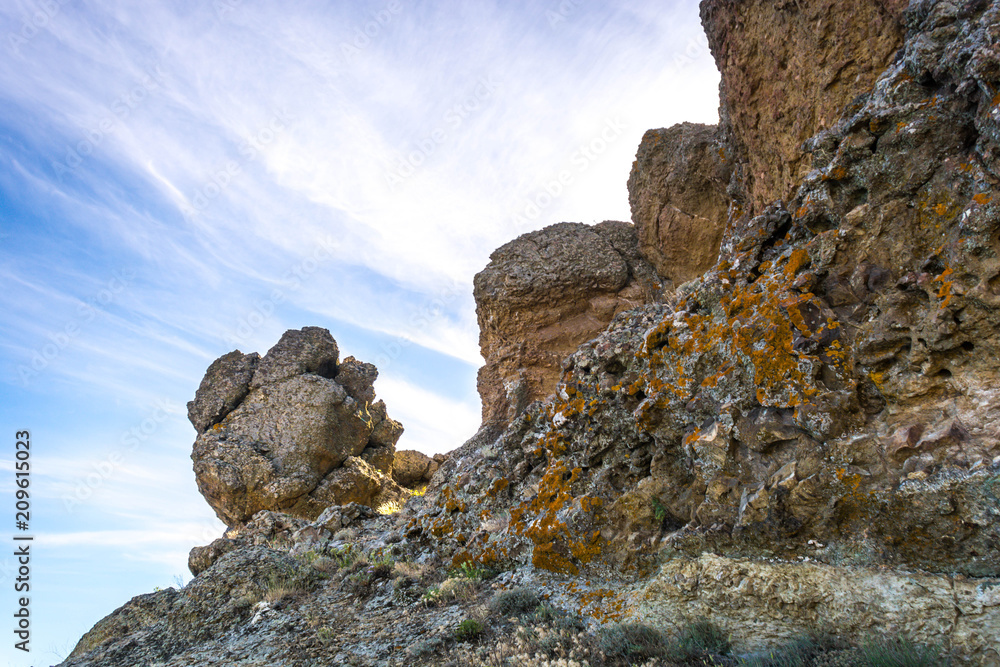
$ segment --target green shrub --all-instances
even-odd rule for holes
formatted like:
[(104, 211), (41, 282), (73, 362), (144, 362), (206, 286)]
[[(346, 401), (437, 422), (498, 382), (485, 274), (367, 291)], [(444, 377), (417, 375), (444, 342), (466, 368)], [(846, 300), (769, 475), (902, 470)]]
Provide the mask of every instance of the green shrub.
[(534, 611), (540, 604), (540, 600), (536, 593), (526, 588), (517, 588), (512, 590), (499, 592), (487, 603), (487, 608), (491, 613), (504, 618), (528, 614)]
[(469, 600), (475, 597), (479, 590), (479, 582), (474, 580), (453, 578), (445, 580), (441, 585), (429, 587), (420, 600), (428, 606), (434, 606), (457, 600)]
[(335, 630), (327, 626), (323, 626), (317, 632), (317, 636), (320, 642), (324, 645), (331, 643), (335, 638), (337, 634)]
[(454, 632), (455, 638), (460, 641), (468, 641), (477, 637), (483, 632), (484, 628), (483, 624), (474, 619), (465, 619), (456, 628)]
[(490, 578), (492, 572), (486, 568), (476, 566), (469, 562), (465, 562), (456, 568), (452, 569), (449, 573), (449, 578), (465, 578), (479, 581)]
[(834, 656), (850, 648), (846, 643), (839, 639), (830, 636), (814, 634), (796, 639), (784, 647), (767, 651), (763, 654), (747, 656), (740, 658), (738, 664), (747, 667), (810, 667), (818, 664), (817, 660), (825, 656)]
[(907, 640), (899, 638), (890, 639), (868, 639), (856, 650), (866, 663), (874, 667), (929, 667), (942, 665), (948, 662), (942, 655), (939, 647), (931, 647), (915, 644)]
[(667, 655), (670, 659), (680, 662), (686, 662), (709, 659), (718, 656), (727, 656), (731, 650), (731, 644), (726, 633), (710, 622), (704, 619), (699, 619), (682, 628), (676, 637), (671, 643)]
[(624, 660), (630, 662), (637, 660), (642, 661), (664, 655), (667, 647), (667, 636), (659, 630), (645, 624), (631, 623), (629, 624), (617, 624), (598, 630), (597, 637), (597, 645), (599, 649), (607, 658), (618, 661)]
[(351, 545), (346, 545), (342, 547), (330, 550), (328, 556), (336, 562), (339, 568), (347, 568), (353, 565), (356, 560), (360, 557), (359, 553), (353, 549)]

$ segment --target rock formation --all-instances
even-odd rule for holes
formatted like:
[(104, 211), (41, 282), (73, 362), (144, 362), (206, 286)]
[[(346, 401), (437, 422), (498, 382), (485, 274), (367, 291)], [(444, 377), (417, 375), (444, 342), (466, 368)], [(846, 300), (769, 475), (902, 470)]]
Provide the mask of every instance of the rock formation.
[[(473, 494), (504, 488), (538, 488), (537, 495), (492, 501), (509, 518), (507, 544), (500, 533), (476, 533), (464, 548), (469, 559), (489, 558), (501, 549), (527, 549), (534, 565), (572, 572), (603, 554), (626, 560), (671, 549), (696, 554), (707, 547), (736, 555), (800, 555), (809, 538), (827, 543), (827, 557), (987, 576), (1000, 576), (995, 550), (1000, 541), (996, 488), (1000, 451), (995, 391), (999, 338), (996, 290), (1000, 227), (993, 163), (995, 66), (1000, 69), (989, 35), (997, 20), (994, 7), (924, 3), (907, 12), (910, 39), (870, 92), (805, 144), (812, 166), (785, 208), (779, 201), (753, 218), (735, 211), (715, 267), (677, 296), (676, 307), (652, 306), (627, 313), (567, 359), (554, 401), (528, 409), (490, 450), (501, 454), (471, 474)], [(475, 505), (478, 525), (483, 502), (445, 484), (439, 502)], [(759, 9), (748, 25), (772, 15), (769, 3), (726, 4), (737, 12)], [(723, 89), (736, 85), (722, 53)], [(730, 95), (723, 100), (728, 118), (738, 99)], [(751, 51), (755, 33), (746, 33), (742, 47)], [(702, 7), (711, 22), (715, 2)], [(447, 471), (442, 481), (462, 475)]]
[(564, 222), (522, 236), (494, 251), (488, 266), (475, 277), (475, 292), (482, 354), (486, 362), (479, 375), (479, 391), (482, 398), (484, 425), (505, 424), (529, 403), (553, 392), (563, 358), (583, 342), (600, 332), (616, 314), (656, 299), (661, 285), (654, 271), (639, 254), (634, 227), (626, 223), (609, 221), (593, 226)]
[(305, 518), (316, 518), (327, 506), (355, 502), (371, 505), (401, 499), (403, 492), (391, 479), (392, 462), (402, 426), (387, 416), (384, 402), (374, 402), (375, 367), (350, 357), (340, 362), (338, 346), (327, 330), (316, 327), (287, 331), (262, 359), (256, 354), (244, 355), (238, 351), (223, 356), (210, 366), (193, 401), (188, 406), (190, 420), (199, 433), (192, 455), (198, 488), (223, 522), (232, 527), (243, 523), (261, 510), (277, 510)]
[(811, 166), (801, 144), (818, 132), (831, 127), (841, 119), (846, 108), (868, 92), (896, 54), (903, 41), (902, 13), (908, 0), (792, 0), (777, 2), (766, 0), (707, 0), (701, 4), (702, 19), (713, 55), (722, 74), (720, 115), (729, 157), (736, 165), (732, 194), (736, 196), (737, 213), (755, 216), (774, 200), (788, 201)]
[(400, 486), (411, 489), (421, 488), (427, 485), (446, 457), (440, 454), (430, 457), (420, 452), (413, 450), (400, 450), (395, 453), (392, 471), (393, 478)]
[[(620, 620), (669, 626), (706, 614), (746, 650), (761, 650), (809, 632), (872, 633), (937, 644), (959, 664), (1000, 665), (1000, 301), (1000, 0), (787, 1), (702, 0), (702, 17), (723, 78), (719, 128), (688, 126), (647, 133), (629, 182), (637, 230), (624, 223), (560, 224), (524, 236), (497, 250), (475, 284), (483, 354), (484, 429), (440, 464), (426, 491), (392, 518), (334, 503), (317, 518), (308, 489), (273, 505), (301, 516), (265, 511), (192, 556), (192, 589), (138, 597), (89, 632), (67, 665), (123, 665), (170, 658), (178, 665), (223, 657), (232, 664), (306, 664), (318, 660), (362, 664), (426, 664), (419, 641), (446, 626), (481, 606), (482, 595), (436, 615), (414, 601), (405, 576), (366, 580), (380, 592), (371, 597), (351, 593), (360, 574), (354, 569), (279, 614), (263, 603), (233, 611), (240, 621), (223, 623), (198, 595), (228, 585), (233, 566), (263, 571), (261, 544), (286, 544), (288, 553), (341, 554), (348, 544), (381, 559), (386, 553), (443, 569), (497, 567), (496, 588), (525, 587), (596, 626)], [(190, 411), (205, 452), (239, 448), (238, 456), (208, 458), (205, 489), (232, 479), (224, 514), (245, 521), (262, 486), (258, 473), (286, 441), (258, 437), (291, 426), (313, 437), (295, 416), (306, 410), (335, 428), (338, 445), (309, 450), (332, 468), (298, 473), (327, 490), (326, 476), (365, 465), (364, 451), (390, 446), (358, 413), (373, 373), (363, 364), (343, 372), (318, 330), (261, 359), (232, 352), (211, 367), (227, 379), (204, 384)], [(729, 212), (718, 249), (690, 259), (677, 256), (676, 240), (709, 232), (722, 209)], [(308, 628), (315, 619), (337, 629), (337, 640)], [(189, 620), (200, 614), (208, 620), (196, 635)], [(301, 634), (302, 644), (288, 642), (287, 627)], [(652, 265), (667, 279), (665, 299)], [(726, 173), (728, 202), (719, 199)]]
[(683, 123), (667, 129), (647, 131), (642, 139), (628, 182), (628, 189), (633, 221), (639, 238), (640, 251), (669, 286), (675, 287), (701, 275), (715, 264), (726, 222), (730, 199), (727, 192), (732, 170), (716, 126)]

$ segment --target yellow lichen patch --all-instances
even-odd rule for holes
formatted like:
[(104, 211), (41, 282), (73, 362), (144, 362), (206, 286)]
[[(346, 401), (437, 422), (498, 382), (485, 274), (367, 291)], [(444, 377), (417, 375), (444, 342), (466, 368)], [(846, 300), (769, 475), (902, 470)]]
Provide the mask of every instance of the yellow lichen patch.
[(628, 610), (628, 598), (616, 589), (598, 588), (583, 593), (579, 598), (580, 614), (589, 615), (601, 624), (619, 622), (623, 620)]
[(875, 496), (873, 491), (862, 491), (861, 487), (864, 477), (860, 474), (848, 474), (845, 468), (837, 468), (836, 473), (836, 478), (843, 486), (845, 490), (843, 498), (857, 518), (867, 519), (877, 511), (873, 503)]
[(437, 499), (437, 505), (443, 507), (446, 513), (461, 512), (466, 512), (466, 503), (457, 497), (451, 486), (445, 486)]
[(509, 485), (509, 481), (505, 478), (500, 477), (494, 480), (490, 487), (486, 490), (485, 495), (492, 500), (494, 498)]
[(579, 573), (577, 562), (587, 563), (601, 552), (601, 539), (598, 531), (584, 532), (575, 531), (566, 523), (566, 515), (573, 512), (592, 512), (602, 504), (589, 498), (585, 501), (573, 495), (572, 486), (580, 477), (582, 468), (571, 468), (565, 460), (553, 458), (549, 462), (540, 482), (537, 494), (531, 499), (511, 509), (510, 516), (510, 530), (515, 534), (528, 538), (533, 544), (532, 562), (538, 568), (574, 575)]
[(945, 307), (950, 303), (953, 297), (953, 282), (947, 278), (954, 273), (951, 268), (946, 268), (944, 272), (934, 278), (934, 283), (941, 283), (937, 293), (937, 297), (942, 300), (940, 307)]
[(822, 180), (826, 180), (839, 181), (844, 179), (847, 177), (848, 173), (845, 167), (841, 166), (835, 166), (822, 175)]
[(983, 205), (989, 204), (993, 199), (992, 195), (984, 193), (978, 193), (973, 196), (973, 200), (976, 204)]

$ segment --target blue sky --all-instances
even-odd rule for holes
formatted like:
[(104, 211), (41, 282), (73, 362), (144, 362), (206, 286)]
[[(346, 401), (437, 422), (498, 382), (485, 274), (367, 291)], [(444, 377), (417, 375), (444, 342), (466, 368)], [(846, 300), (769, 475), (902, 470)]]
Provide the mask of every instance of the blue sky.
[(0, 665), (49, 665), (60, 661), (91, 625), (135, 595), (188, 580), (186, 552), (219, 536), (223, 528), (196, 490), (189, 456), (194, 436), (185, 409), (210, 361), (233, 349), (265, 352), (286, 329), (318, 324), (331, 330), (343, 352), (378, 365), (377, 393), (407, 430), (398, 446), (432, 453), (452, 450), (477, 429), (480, 406), (474, 383), (480, 359), (471, 280), (495, 248), (518, 235), (558, 221), (629, 220), (626, 179), (643, 131), (684, 121), (716, 122), (718, 77), (699, 25), (696, 1), (414, 3), (383, 0), (367, 3), (300, 2), (291, 7), (251, 0), (137, 3), (9, 0), (0, 4), (0, 363), (1, 484), (7, 522), (0, 539), (12, 545), (14, 431), (32, 432), (32, 654), (12, 649), (13, 558), (0, 556)]

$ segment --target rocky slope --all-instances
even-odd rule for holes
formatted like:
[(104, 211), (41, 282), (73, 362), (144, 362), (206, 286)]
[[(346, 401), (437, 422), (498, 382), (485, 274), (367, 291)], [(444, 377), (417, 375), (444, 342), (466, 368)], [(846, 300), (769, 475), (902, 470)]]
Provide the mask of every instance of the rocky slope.
[[(138, 597), (90, 631), (66, 665), (170, 664), (434, 664), (457, 640), (441, 631), (465, 617), (483, 618), (487, 592), (479, 588), (443, 607), (415, 603), (413, 566), (470, 573), (493, 567), (496, 589), (526, 586), (593, 627), (629, 619), (668, 628), (707, 615), (744, 650), (762, 650), (805, 632), (891, 635), (939, 645), (962, 664), (1000, 664), (1000, 361), (1000, 0), (949, 1), (703, 0), (702, 19), (723, 78), (719, 127), (687, 126), (646, 133), (629, 181), (634, 224), (558, 225), (524, 236), (497, 251), (475, 285), (483, 351), (484, 429), (440, 464), (427, 490), (392, 517), (375, 516), (357, 504), (289, 514), (243, 510), (224, 539), (191, 554), (198, 577), (183, 590)], [(192, 420), (205, 433), (240, 421), (223, 414), (271, 385), (254, 382), (264, 361), (226, 356), (226, 379), (209, 382)], [(308, 553), (334, 559), (347, 545), (398, 561), (390, 575), (373, 567), (315, 582)], [(258, 600), (277, 570), (300, 581), (297, 601), (277, 608)], [(718, 252), (686, 256), (677, 249), (719, 230)], [(310, 376), (340, 382), (321, 362), (275, 382)], [(249, 571), (257, 591), (244, 592), (229, 572)], [(325, 640), (310, 622), (339, 631)], [(525, 664), (506, 653), (490, 664)]]

